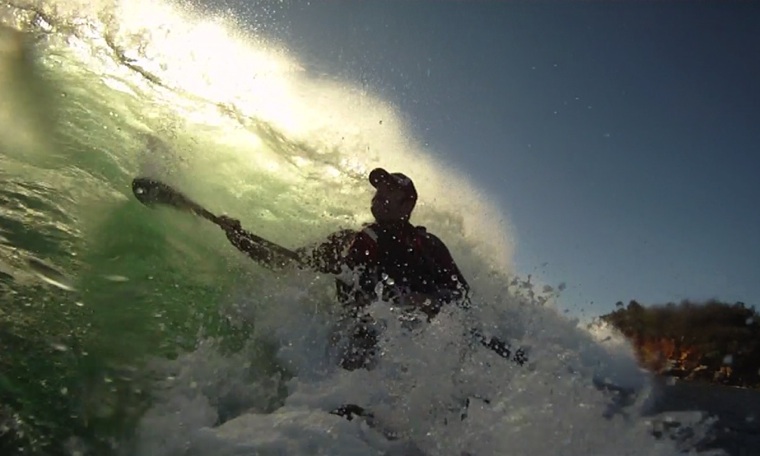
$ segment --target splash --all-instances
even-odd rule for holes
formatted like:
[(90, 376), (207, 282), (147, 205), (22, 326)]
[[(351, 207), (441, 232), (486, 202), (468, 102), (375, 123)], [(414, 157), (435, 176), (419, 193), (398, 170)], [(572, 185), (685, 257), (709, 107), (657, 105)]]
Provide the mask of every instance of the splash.
[[(472, 240), (460, 248), (475, 248), (481, 257), (490, 258), (493, 267), (503, 271), (511, 271), (513, 246), (504, 214), (464, 176), (438, 163), (415, 142), (405, 125), (405, 120), (387, 103), (342, 81), (328, 80), (307, 74), (282, 48), (273, 46), (234, 27), (229, 16), (199, 16), (199, 11), (150, 0), (134, 2), (113, 2), (73, 3), (27, 2), (25, 8), (38, 14), (31, 21), (48, 20), (53, 28), (73, 28), (73, 34), (66, 36), (65, 49), (88, 66), (104, 86), (132, 95), (147, 94), (160, 108), (143, 110), (140, 114), (154, 121), (170, 112), (185, 130), (198, 129), (198, 147), (209, 145), (206, 150), (174, 152), (190, 163), (193, 180), (225, 185), (239, 197), (247, 191), (259, 189), (256, 181), (263, 174), (299, 196), (301, 205), (290, 204), (291, 210), (307, 210), (328, 197), (345, 214), (340, 222), (360, 223), (368, 218), (368, 204), (361, 202), (370, 200), (364, 176), (375, 166), (403, 170), (413, 177), (422, 197), (416, 216), (417, 223), (450, 224), (453, 234)], [(142, 163), (143, 169), (161, 168), (154, 163)], [(314, 220), (318, 213), (299, 217)]]

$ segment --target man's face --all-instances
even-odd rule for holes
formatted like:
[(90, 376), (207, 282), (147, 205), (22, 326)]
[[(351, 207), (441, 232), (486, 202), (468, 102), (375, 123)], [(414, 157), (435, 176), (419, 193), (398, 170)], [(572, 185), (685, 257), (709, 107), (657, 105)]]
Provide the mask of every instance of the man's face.
[(372, 200), (371, 211), (377, 222), (393, 222), (408, 219), (414, 206), (414, 202), (408, 198), (404, 190), (384, 185), (379, 185)]

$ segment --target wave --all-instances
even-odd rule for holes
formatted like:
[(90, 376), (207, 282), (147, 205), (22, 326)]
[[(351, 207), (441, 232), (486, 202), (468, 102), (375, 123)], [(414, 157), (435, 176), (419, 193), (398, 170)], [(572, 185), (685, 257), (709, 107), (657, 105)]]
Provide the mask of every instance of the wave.
[[(64, 309), (73, 330), (67, 333), (50, 323), (59, 310), (33, 313), (20, 307), (10, 321), (20, 328), (37, 327), (77, 362), (99, 359), (98, 367), (86, 371), (64, 367), (72, 385), (80, 385), (75, 400), (85, 420), (111, 419), (122, 406), (114, 392), (150, 390), (145, 409), (129, 411), (134, 423), (117, 442), (117, 451), (142, 455), (213, 454), (675, 454), (683, 444), (653, 437), (651, 421), (643, 417), (650, 377), (638, 369), (629, 346), (610, 346), (563, 317), (551, 305), (551, 299), (515, 275), (511, 260), (515, 242), (508, 219), (474, 180), (436, 158), (414, 136), (409, 120), (391, 104), (351, 82), (308, 71), (282, 46), (246, 28), (234, 13), (218, 14), (209, 8), (143, 0), (130, 2), (32, 1), (2, 4), (0, 18), (3, 20), (1, 91), (16, 94), (3, 109), (5, 139), (0, 144), (4, 179), (14, 189), (4, 204), (2, 225), (13, 258), (4, 266), (13, 293), (24, 295), (35, 286), (50, 287), (29, 265), (43, 261), (70, 290), (33, 289)], [(176, 212), (150, 211), (131, 198), (129, 183), (136, 174), (162, 178), (217, 212), (239, 216), (245, 228), (290, 247), (316, 242), (339, 227), (355, 227), (370, 219), (367, 174), (375, 166), (401, 170), (412, 177), (421, 195), (413, 222), (426, 225), (448, 244), (474, 291), (474, 310), (445, 312), (431, 326), (413, 332), (402, 328), (397, 314), (383, 302), (374, 304), (371, 312), (386, 325), (381, 366), (371, 371), (339, 372), (329, 343), (334, 311), (331, 278), (302, 273), (274, 275), (251, 264), (228, 245), (218, 229)], [(476, 348), (463, 335), (471, 324), (528, 348), (531, 362), (522, 368)], [(372, 426), (366, 420), (349, 421), (326, 412), (344, 403), (359, 403), (374, 413)], [(92, 443), (73, 432), (67, 448), (92, 451)], [(235, 350), (220, 341), (244, 327)], [(41, 98), (35, 87), (49, 87)], [(115, 387), (116, 371), (124, 381)]]

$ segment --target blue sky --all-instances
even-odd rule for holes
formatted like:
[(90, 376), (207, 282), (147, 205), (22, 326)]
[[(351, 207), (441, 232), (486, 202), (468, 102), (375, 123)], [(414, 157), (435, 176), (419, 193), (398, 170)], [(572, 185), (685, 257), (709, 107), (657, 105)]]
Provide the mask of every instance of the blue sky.
[(567, 283), (562, 304), (585, 316), (609, 312), (617, 300), (649, 303), (714, 298), (760, 305), (760, 118), (760, 4), (745, 2), (576, 2), (328, 0), (290, 3), (265, 13), (243, 5), (252, 24), (285, 40), (292, 51), (313, 69), (363, 83), (397, 105), (411, 119), (416, 137), (473, 177), (506, 210), (517, 230), (517, 265), (519, 272), (532, 273), (551, 283)]

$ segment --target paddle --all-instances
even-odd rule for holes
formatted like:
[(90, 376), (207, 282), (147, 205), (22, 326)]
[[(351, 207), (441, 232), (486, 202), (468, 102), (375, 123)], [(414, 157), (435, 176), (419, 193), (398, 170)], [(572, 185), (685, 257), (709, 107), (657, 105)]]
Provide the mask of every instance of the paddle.
[(157, 204), (161, 204), (171, 206), (177, 209), (193, 213), (219, 225), (221, 220), (216, 216), (177, 190), (161, 182), (143, 177), (138, 177), (132, 180), (132, 190), (136, 198), (142, 203), (147, 206), (153, 206)]
[(242, 229), (238, 226), (232, 226), (222, 218), (215, 215), (204, 208), (179, 191), (166, 184), (159, 181), (143, 177), (138, 177), (132, 180), (132, 190), (136, 198), (145, 205), (151, 207), (158, 204), (173, 207), (180, 210), (192, 213), (210, 221), (227, 231), (233, 230), (237, 241), (247, 243), (244, 250), (254, 259), (270, 267), (277, 266), (281, 267), (292, 262), (301, 263), (301, 258), (297, 253)]

